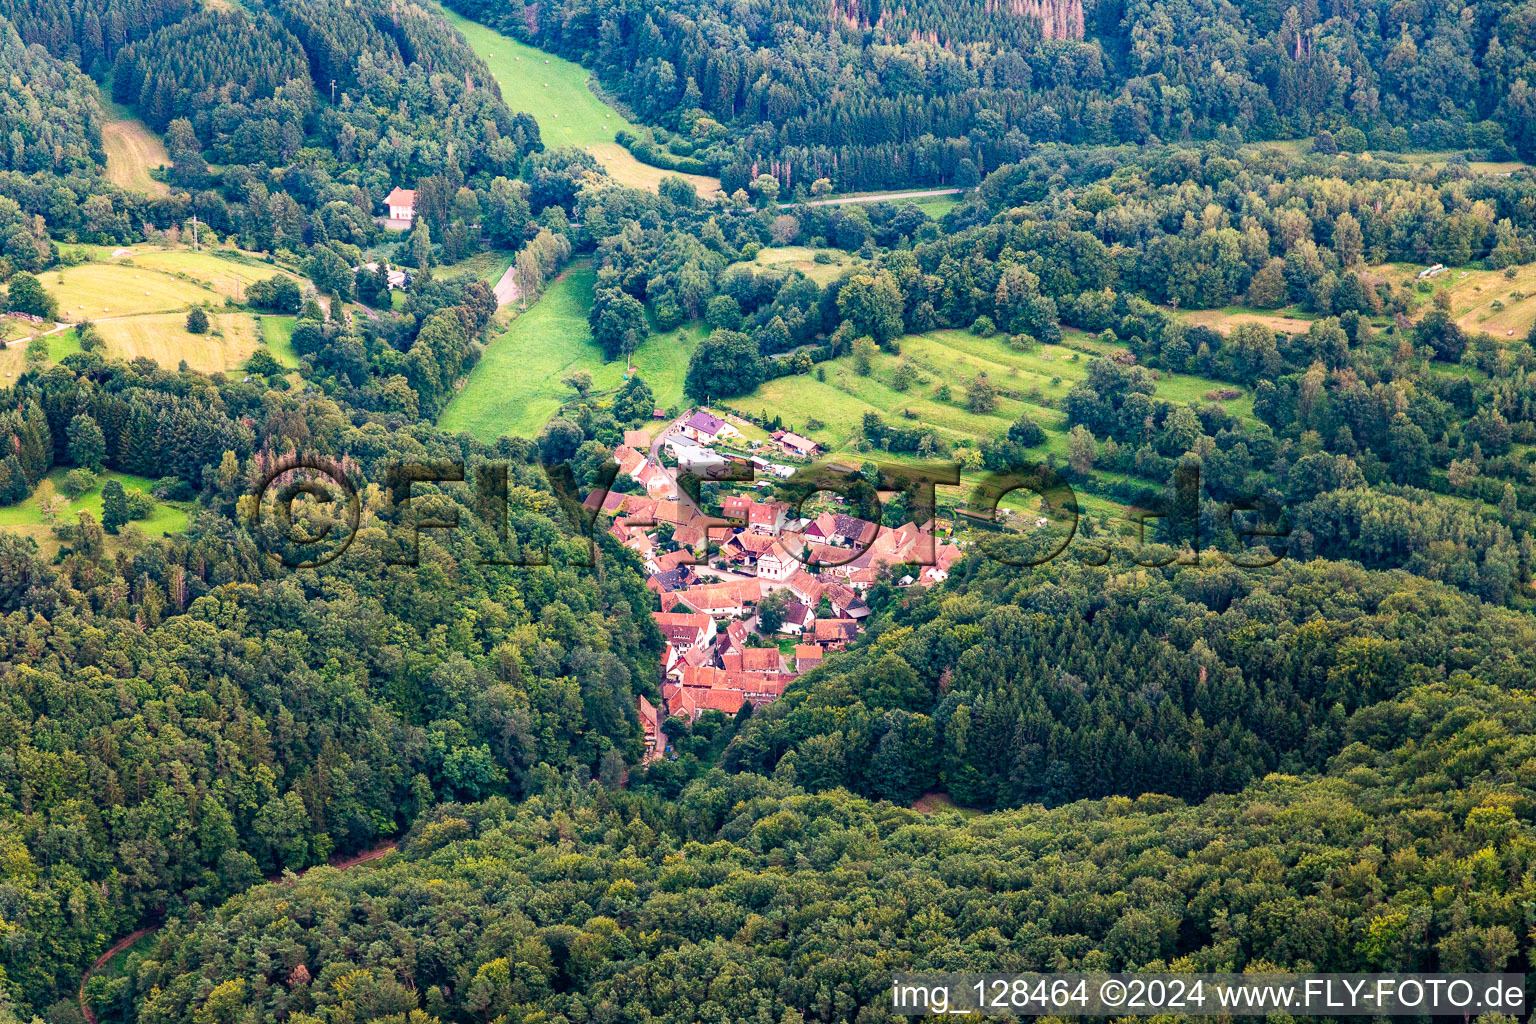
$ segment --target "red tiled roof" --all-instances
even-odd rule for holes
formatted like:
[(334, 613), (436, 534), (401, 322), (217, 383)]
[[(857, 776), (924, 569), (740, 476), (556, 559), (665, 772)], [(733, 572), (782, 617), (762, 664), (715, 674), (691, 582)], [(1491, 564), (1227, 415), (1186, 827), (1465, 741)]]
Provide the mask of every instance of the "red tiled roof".
[(819, 601), (825, 585), (805, 571), (801, 570), (794, 573), (787, 581), (791, 589), (801, 596), (805, 603), (813, 608)]
[(755, 580), (741, 580), (695, 586), (678, 592), (674, 595), (700, 611), (730, 608), (756, 603), (761, 598), (761, 585)]
[(696, 560), (691, 550), (685, 548), (680, 550), (662, 554), (655, 559), (656, 571), (660, 573), (664, 573), (683, 565), (694, 565)]
[(857, 636), (857, 623), (848, 619), (818, 619), (815, 624), (813, 632), (814, 637), (820, 642), (839, 641), (853, 641)]
[(778, 673), (782, 671), (782, 659), (778, 648), (755, 648), (747, 647), (739, 650), (730, 652), (723, 656), (723, 664), (727, 670), (770, 673)]
[(777, 524), (781, 515), (788, 510), (788, 505), (781, 502), (754, 502), (747, 507), (747, 521), (750, 526), (772, 526)]

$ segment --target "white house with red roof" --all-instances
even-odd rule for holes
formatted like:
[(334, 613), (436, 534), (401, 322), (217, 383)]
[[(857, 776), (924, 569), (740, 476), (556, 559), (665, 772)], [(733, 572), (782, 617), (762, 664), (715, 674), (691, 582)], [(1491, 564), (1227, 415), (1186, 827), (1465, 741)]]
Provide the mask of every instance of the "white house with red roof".
[(408, 224), (413, 221), (416, 196), (416, 191), (395, 187), (385, 199), (385, 203), (389, 210), (389, 219), (402, 221)]

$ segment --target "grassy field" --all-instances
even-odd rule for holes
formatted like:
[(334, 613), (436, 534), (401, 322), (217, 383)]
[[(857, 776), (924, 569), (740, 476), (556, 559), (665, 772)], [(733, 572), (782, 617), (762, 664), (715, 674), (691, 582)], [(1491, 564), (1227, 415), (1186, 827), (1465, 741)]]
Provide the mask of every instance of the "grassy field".
[(162, 272), (174, 278), (203, 286), (222, 296), (244, 301), (246, 287), (258, 281), (279, 276), (302, 282), (299, 276), (246, 254), (226, 250), (198, 251), (178, 249), (137, 251), (125, 261), (129, 266)]
[[(34, 538), (43, 552), (52, 554), (61, 545), (42, 515), (43, 498), (52, 494), (64, 495), (61, 487), (68, 470), (61, 468), (51, 472), (31, 497), (16, 505), (0, 508), (0, 530)], [(192, 504), (155, 500), (155, 510), (149, 519), (135, 522), (150, 539), (183, 532), (187, 529)], [(76, 511), (87, 510), (100, 522), (102, 515), (101, 487), (99, 485), (79, 498), (69, 502), (66, 518), (72, 520)], [(99, 475), (101, 484), (115, 478), (127, 491), (138, 490), (148, 495), (155, 481), (122, 473), (108, 472)], [(108, 536), (108, 550), (112, 550), (121, 542), (116, 538)]]
[(260, 332), (263, 341), (276, 361), (284, 367), (295, 369), (300, 366), (300, 359), (293, 347), (291, 340), (297, 318), (290, 316), (262, 315), (259, 319)]
[[(1368, 151), (1361, 156), (1366, 160), (1377, 159), (1403, 162), (1416, 167), (1442, 167), (1460, 151), (1428, 151), (1401, 153), (1380, 152), (1375, 157)], [(1312, 150), (1312, 139), (1293, 139), (1255, 143), (1249, 148), (1253, 151), (1276, 150), (1292, 156), (1310, 154)], [(1474, 174), (1509, 174), (1528, 165), (1518, 161), (1469, 161), (1468, 165)], [(1342, 161), (1349, 158), (1350, 154), (1341, 153), (1335, 158)]]
[(683, 178), (692, 184), (700, 195), (708, 195), (720, 190), (719, 178), (711, 176), (685, 173), (643, 163), (617, 142), (592, 143), (587, 149), (614, 179), (625, 185), (651, 191), (658, 191), (661, 180), (670, 176)]
[[(472, 48), (490, 67), (510, 108), (531, 112), (539, 122), (541, 137), (546, 147), (572, 146), (588, 150), (616, 180), (628, 185), (655, 190), (662, 176), (675, 173), (643, 164), (613, 140), (620, 129), (635, 127), (619, 112), (601, 101), (588, 86), (589, 72), (581, 66), (512, 39), (478, 23), (445, 10), (444, 15), (464, 35)], [(703, 194), (719, 189), (718, 179), (684, 174)]]
[(169, 195), (171, 191), (166, 184), (151, 177), (150, 170), (170, 166), (171, 160), (160, 138), (125, 108), (103, 98), (104, 122), (102, 128), (103, 144), (107, 157), (107, 172), (109, 180), (120, 187), (145, 193), (153, 197)]
[[(1048, 431), (1047, 451), (1066, 456), (1065, 418), (1055, 408), (1075, 383), (1086, 376), (1092, 356), (1064, 346), (1044, 345), (1026, 353), (1013, 349), (1000, 337), (982, 338), (965, 331), (949, 330), (902, 338), (900, 357), (878, 352), (870, 377), (858, 375), (849, 356), (819, 365), (827, 370), (824, 383), (812, 375), (786, 377), (768, 382), (751, 395), (731, 403), (753, 413), (762, 409), (784, 416), (788, 425), (805, 434), (810, 418), (826, 424), (812, 433), (832, 451), (844, 450), (861, 435), (863, 414), (874, 410), (895, 426), (926, 425), (950, 443), (976, 442), (1001, 433), (1024, 412)], [(1205, 404), (1204, 393), (1220, 385), (1202, 377), (1158, 371), (1157, 395), (1170, 401)], [(997, 407), (988, 414), (971, 413), (965, 406), (965, 381), (984, 371), (998, 392)], [(895, 368), (904, 360), (918, 371), (918, 381), (903, 393), (892, 386)], [(1235, 415), (1245, 418), (1252, 416), (1252, 397), (1246, 396), (1222, 404)], [(951, 393), (948, 401), (938, 397), (939, 388), (947, 382)]]
[(44, 287), (58, 298), (61, 318), (73, 321), (85, 319), (99, 321), (108, 318), (184, 309), (191, 305), (223, 299), (210, 288), (155, 270), (119, 264), (90, 263), (72, 267), (61, 267), (38, 275)]
[(938, 197), (931, 199), (911, 202), (934, 220), (939, 220), (959, 203), (955, 197)]
[[(1107, 354), (1119, 348), (1088, 339), (1071, 339), (1071, 345), (1045, 345), (1028, 352), (1015, 351), (1002, 337), (980, 338), (966, 331), (946, 330), (902, 338), (900, 357), (879, 352), (872, 361), (872, 373), (867, 377), (857, 374), (850, 356), (824, 363), (826, 381), (812, 374), (779, 378), (728, 404), (743, 411), (783, 416), (786, 427), (814, 437), (833, 453), (850, 452), (861, 435), (864, 414), (875, 411), (896, 428), (927, 427), (950, 445), (976, 447), (983, 441), (1002, 433), (1023, 413), (1045, 429), (1047, 439), (1036, 451), (1064, 461), (1068, 453), (1066, 421), (1058, 406), (1072, 386), (1086, 376), (1094, 353)], [(1203, 396), (1219, 383), (1201, 377), (1157, 371), (1156, 395), (1170, 401), (1203, 405), (1211, 401)], [(996, 407), (988, 413), (972, 413), (966, 406), (965, 381), (984, 371), (998, 392)], [(1078, 490), (1079, 505), (1086, 514), (1116, 517), (1122, 507), (1117, 502)], [(917, 380), (904, 392), (892, 386), (896, 367), (904, 360), (917, 371)], [(1247, 394), (1221, 405), (1244, 420), (1252, 418), (1252, 396)], [(973, 481), (969, 473), (960, 489), (940, 488), (940, 495), (952, 500), (968, 493)], [(1002, 507), (1032, 513), (1033, 506), (1024, 496), (1005, 499)], [(1137, 483), (1108, 473), (1097, 473), (1098, 479)], [(947, 400), (938, 394), (945, 383), (951, 391)], [(880, 459), (901, 462), (903, 457), (885, 454)], [(1079, 341), (1092, 352), (1078, 351)]]
[(174, 369), (184, 360), (191, 369), (204, 373), (227, 372), (241, 367), (259, 346), (257, 325), (253, 316), (244, 312), (210, 314), (212, 326), (208, 335), (193, 335), (186, 330), (184, 314), (180, 312), (142, 316), (119, 320), (98, 321), (97, 327), (105, 343), (108, 358), (128, 360), (142, 357), (150, 359), (164, 367)]
[(824, 285), (836, 279), (847, 267), (860, 265), (862, 261), (849, 253), (834, 249), (820, 250), (832, 257), (833, 263), (815, 263), (814, 258), (818, 250), (805, 246), (768, 247), (760, 251), (753, 262), (756, 266), (799, 270), (819, 284)]
[[(563, 274), (532, 307), (517, 317), (506, 332), (492, 340), (464, 387), (443, 413), (439, 426), (448, 431), (466, 431), (487, 441), (502, 436), (535, 436), (572, 393), (560, 380), (578, 369), (592, 373), (597, 392), (612, 391), (621, 385), (626, 365), (622, 361), (604, 362), (601, 350), (593, 340), (586, 320), (595, 275), (591, 267), (581, 263)], [(651, 388), (663, 408), (680, 401), (688, 360), (704, 333), (702, 327), (692, 325), (647, 338), (634, 358), (635, 368)]]
[(1223, 334), (1230, 334), (1235, 327), (1245, 323), (1256, 323), (1264, 325), (1274, 331), (1290, 334), (1305, 333), (1309, 328), (1311, 321), (1306, 318), (1282, 314), (1276, 311), (1268, 311), (1236, 306), (1205, 310), (1165, 310), (1186, 323), (1209, 327)]
[[(1462, 328), (1470, 332), (1487, 333), (1500, 338), (1524, 338), (1536, 322), (1536, 263), (1516, 267), (1514, 279), (1505, 277), (1505, 272), (1466, 268), (1451, 268), (1431, 279), (1435, 291), (1446, 291), (1451, 297), (1451, 314)], [(1420, 265), (1393, 263), (1381, 268), (1393, 280), (1412, 280), (1424, 267)]]
[[(37, 342), (14, 340), (0, 354), (0, 385), (9, 383), (23, 371), (26, 348)], [(49, 352), (48, 365), (55, 364), (71, 354), (81, 352), (77, 333), (72, 327), (59, 333), (48, 335), (44, 340)]]
[[(1427, 151), (1414, 153), (1389, 154), (1393, 157), (1417, 166), (1442, 167), (1457, 154), (1457, 151)], [(1519, 161), (1468, 161), (1469, 168), (1476, 174), (1487, 174), (1506, 175), (1529, 165)]]

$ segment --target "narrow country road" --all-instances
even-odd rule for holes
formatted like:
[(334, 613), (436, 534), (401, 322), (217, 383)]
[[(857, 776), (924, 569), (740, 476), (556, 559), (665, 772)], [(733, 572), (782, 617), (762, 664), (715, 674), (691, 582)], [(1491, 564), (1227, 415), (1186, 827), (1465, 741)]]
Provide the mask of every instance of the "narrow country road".
[[(89, 1024), (99, 1024), (98, 1019), (86, 1001), (85, 990), (89, 979), (114, 958), (145, 936), (158, 930), (160, 925), (139, 929), (119, 939), (100, 956), (82, 976), (78, 992), (78, 1001), (83, 1016)], [(343, 870), (382, 858), (397, 848), (397, 842), (392, 840), (349, 857), (331, 860), (325, 865), (339, 870)], [(267, 877), (267, 882), (272, 883), (282, 879), (282, 874)], [(301, 877), (311, 869), (307, 868), (295, 874)]]
[(693, 410), (691, 410), (669, 423), (657, 433), (650, 446), (649, 457), (656, 465), (661, 465), (660, 450), (670, 435), (681, 427)]

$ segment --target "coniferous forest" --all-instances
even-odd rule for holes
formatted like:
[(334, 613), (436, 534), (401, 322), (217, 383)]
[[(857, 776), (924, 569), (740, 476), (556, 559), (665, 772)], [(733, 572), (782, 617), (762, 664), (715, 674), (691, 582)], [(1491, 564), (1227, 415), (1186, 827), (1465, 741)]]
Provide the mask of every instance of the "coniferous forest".
[[(0, 1024), (649, 1024), (872, 1024), (893, 1020), (893, 971), (1527, 971), (1536, 953), (1536, 229), (1536, 0), (1197, 3), (1192, 0), (446, 2), (453, 14), (500, 33), (490, 47), (427, 0), (0, 0)], [(664, 436), (706, 405), (744, 436), (718, 443), (737, 464), (768, 451), (752, 498), (709, 480), (690, 499), (746, 547), (730, 510), (809, 508), (803, 528), (937, 532), (944, 561), (870, 561), (836, 577), (797, 572), (736, 608), (687, 603), (739, 566), (707, 532), (692, 576)], [(788, 668), (725, 710), (680, 701), (685, 682), (749, 660)], [(563, 144), (581, 114), (542, 91), (562, 74), (624, 125), (591, 144)], [(1071, 488), (985, 517), (981, 484), (1027, 469)], [(328, 499), (291, 483), (292, 466), (312, 461), (346, 483)], [(943, 465), (964, 484), (935, 498), (901, 472)], [(838, 503), (818, 492), (794, 439), (820, 446)], [(165, 155), (125, 176), (124, 134)], [(168, 350), (124, 332), (153, 320)], [(464, 410), (488, 390), (490, 430)], [(850, 625), (830, 642), (808, 620)], [(514, 84), (508, 59), (541, 64)]]

